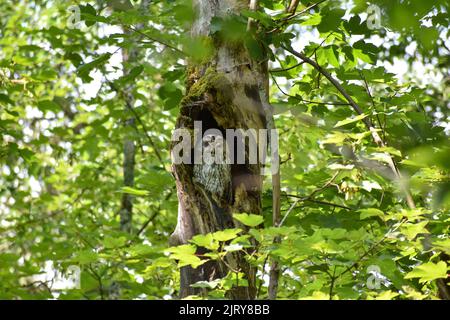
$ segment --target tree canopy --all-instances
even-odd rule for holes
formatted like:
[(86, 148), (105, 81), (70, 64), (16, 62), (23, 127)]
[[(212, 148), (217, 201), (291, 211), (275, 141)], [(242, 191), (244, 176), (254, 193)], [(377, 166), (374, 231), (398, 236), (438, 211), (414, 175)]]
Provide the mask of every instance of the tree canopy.
[[(220, 260), (234, 252), (246, 252), (246, 261), (256, 269), (257, 299), (268, 299), (270, 261), (276, 261), (280, 270), (277, 299), (450, 299), (448, 280), (450, 247), (450, 149), (449, 138), (450, 78), (449, 1), (397, 0), (280, 1), (260, 0), (258, 8), (211, 19), (210, 35), (192, 37), (190, 30), (197, 13), (190, 0), (111, 0), (105, 1), (19, 0), (0, 3), (0, 299), (177, 299), (179, 292), (181, 266), (197, 267), (209, 260)], [(170, 246), (168, 240), (177, 223), (178, 199), (171, 168), (170, 143), (189, 80), (188, 66), (201, 63), (213, 54), (216, 40), (242, 44), (254, 61), (269, 62), (270, 103), (279, 135), (281, 191), (281, 219), (273, 225), (273, 187), (269, 176), (265, 176), (262, 197), (262, 216), (236, 211), (233, 218), (243, 226), (195, 236), (182, 246)], [(202, 298), (223, 298), (236, 281), (246, 284), (241, 272), (231, 268), (225, 277), (193, 284), (198, 288), (205, 288)], [(132, 219), (125, 228), (123, 220), (124, 199), (132, 199)], [(133, 183), (124, 183), (125, 162), (132, 167)], [(72, 286), (67, 283), (75, 267), (79, 272), (79, 282)], [(128, 140), (134, 147), (133, 160), (125, 161)], [(206, 248), (208, 253), (199, 257), (198, 247)], [(251, 254), (244, 250), (255, 247)]]

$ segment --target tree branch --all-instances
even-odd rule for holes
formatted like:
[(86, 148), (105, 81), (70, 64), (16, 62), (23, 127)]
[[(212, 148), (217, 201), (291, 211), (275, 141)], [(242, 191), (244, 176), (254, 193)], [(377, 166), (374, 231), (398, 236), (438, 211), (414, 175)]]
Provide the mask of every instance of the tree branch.
[[(335, 87), (344, 97), (349, 103), (352, 108), (360, 115), (364, 114), (362, 109), (353, 99), (346, 91), (340, 83), (326, 70), (317, 64), (317, 62), (308, 57), (304, 54), (296, 51), (291, 48), (285, 47), (287, 46), (282, 46), (282, 48), (309, 64), (317, 70), (321, 74), (331, 82)], [(403, 185), (402, 178), (401, 174), (397, 167), (396, 163), (392, 156), (388, 155), (388, 164), (390, 168), (399, 182), (402, 189), (405, 195), (406, 201), (408, 205), (411, 209), (415, 208), (415, 204), (411, 194), (409, 190)], [(375, 143), (380, 147), (386, 147), (385, 142), (381, 138), (376, 130), (374, 124), (370, 119), (371, 118), (367, 117), (362, 119), (363, 122), (367, 128), (370, 132)]]
[[(322, 0), (309, 6), (297, 13), (296, 14), (293, 10), (291, 13), (293, 14), (283, 19), (284, 21), (288, 21), (289, 20), (297, 17), (298, 16), (303, 14), (316, 7), (327, 0)], [(300, 2), (294, 0), (291, 2)]]
[(153, 42), (155, 42), (165, 46), (175, 51), (184, 55), (186, 55), (186, 53), (176, 47), (158, 39), (156, 39), (147, 34), (143, 32), (138, 29), (131, 27), (132, 26), (123, 25), (123, 27), (137, 33), (142, 36), (152, 41)]
[(296, 96), (291, 95), (284, 91), (280, 86), (273, 75), (271, 75), (273, 81), (282, 94), (291, 98), (298, 100), (298, 101), (310, 104), (327, 105), (347, 106), (351, 104), (348, 103), (342, 102), (324, 102), (307, 100), (300, 98)]
[[(269, 279), (268, 298), (271, 300), (276, 299), (279, 284), (279, 280), (280, 270), (278, 262), (274, 260), (271, 266), (269, 275)], [(303, 199), (299, 199), (294, 202), (289, 209), (281, 221), (280, 222), (281, 214), (276, 221), (274, 218), (274, 226), (281, 227), (284, 222), (289, 215), (297, 205), (300, 201), (313, 201), (311, 198), (318, 192), (319, 192), (331, 185), (336, 178), (339, 173), (339, 171), (334, 174), (332, 178), (326, 182), (323, 186), (315, 190), (307, 197)], [(278, 235), (274, 240), (274, 244), (281, 243), (281, 239)]]
[(286, 11), (292, 15), (295, 14), (296, 11), (299, 4), (300, 0), (291, 0), (291, 1)]
[[(288, 16), (283, 18), (277, 21), (281, 21), (281, 24), (273, 29), (267, 32), (268, 34), (273, 33), (278, 31), (284, 26), (285, 26), (288, 21), (296, 17), (305, 13), (319, 5), (328, 0), (323, 0), (309, 6), (297, 13), (295, 13), (296, 10), (298, 6), (299, 2), (298, 0), (292, 0), (289, 6), (286, 11), (288, 14), (289, 12)], [(290, 9), (294, 11), (289, 11)]]

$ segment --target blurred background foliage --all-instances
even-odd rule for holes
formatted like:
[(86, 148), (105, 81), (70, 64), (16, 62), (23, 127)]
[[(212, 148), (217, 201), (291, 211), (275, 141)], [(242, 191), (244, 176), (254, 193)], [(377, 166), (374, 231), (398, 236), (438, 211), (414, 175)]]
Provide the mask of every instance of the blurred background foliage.
[[(449, 1), (398, 0), (348, 1), (301, 1), (294, 16), (284, 13), (287, 1), (261, 0), (258, 12), (245, 11), (239, 16), (213, 20), (214, 34), (229, 41), (243, 41), (255, 59), (270, 59), (271, 101), (276, 111), (276, 124), (280, 133), (283, 227), (271, 227), (271, 180), (266, 178), (263, 202), (266, 228), (255, 228), (258, 223), (248, 222), (251, 231), (207, 241), (232, 241), (233, 247), (211, 245), (211, 251), (241, 250), (253, 235), (259, 242), (258, 252), (248, 259), (258, 267), (258, 298), (267, 298), (267, 256), (279, 260), (283, 269), (278, 298), (301, 299), (436, 299), (436, 279), (446, 279), (448, 271), (450, 204), (449, 85)], [(214, 48), (210, 39), (191, 39), (188, 31), (195, 14), (189, 0), (151, 1), (147, 10), (142, 10), (140, 1), (117, 0), (99, 1), (18, 0), (0, 2), (0, 299), (110, 299), (118, 290), (120, 299), (175, 299), (179, 284), (177, 263), (166, 253), (168, 237), (176, 225), (177, 207), (175, 184), (170, 172), (169, 143), (184, 90), (187, 63), (206, 60)], [(368, 131), (340, 93), (321, 73), (283, 49), (292, 45), (331, 73), (377, 126), (388, 147), (377, 147)], [(122, 166), (123, 139), (131, 136), (137, 146), (134, 188), (123, 188)], [(120, 231), (120, 206), (123, 192), (134, 195), (132, 233)], [(80, 288), (59, 289), (52, 269), (65, 276), (72, 265), (81, 267)], [(191, 247), (173, 249), (179, 265), (197, 263)], [(213, 289), (209, 297), (222, 297), (230, 279), (198, 285)], [(387, 154), (395, 158), (405, 181), (396, 181), (386, 168)], [(417, 209), (407, 208), (400, 185), (410, 187)], [(250, 35), (245, 32), (248, 17), (258, 20), (258, 29)], [(123, 53), (133, 48), (138, 52), (134, 59), (123, 60)], [(380, 25), (373, 29), (368, 22), (376, 17)], [(124, 125), (128, 118), (136, 118), (135, 126)], [(129, 93), (134, 97), (132, 108), (126, 105)], [(279, 245), (272, 242), (277, 234), (283, 238)], [(206, 243), (201, 236), (192, 246)]]

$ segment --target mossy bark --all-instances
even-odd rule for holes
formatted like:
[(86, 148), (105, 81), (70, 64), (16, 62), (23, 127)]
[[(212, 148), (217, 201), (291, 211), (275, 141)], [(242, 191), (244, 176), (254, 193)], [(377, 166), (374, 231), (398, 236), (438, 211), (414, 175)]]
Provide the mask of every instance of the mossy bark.
[[(203, 131), (213, 128), (221, 130), (230, 129), (266, 129), (266, 114), (260, 92), (261, 88), (267, 88), (268, 77), (266, 63), (252, 60), (243, 43), (229, 43), (213, 39), (215, 53), (209, 60), (198, 64), (191, 63), (188, 70), (187, 93), (182, 102), (176, 128), (184, 128), (192, 132), (194, 128), (194, 121), (202, 121)], [(178, 223), (170, 241), (172, 245), (186, 244), (195, 234), (203, 234), (228, 228), (243, 227), (232, 219), (232, 214), (241, 212), (261, 214), (261, 191), (262, 187), (261, 164), (249, 164), (247, 160), (243, 165), (230, 165), (232, 184), (231, 194), (226, 200), (206, 194), (200, 185), (193, 180), (193, 165), (189, 164), (173, 165), (173, 173), (176, 181), (179, 204)], [(243, 273), (248, 282), (248, 287), (235, 287), (227, 293), (230, 299), (254, 299), (256, 294), (255, 276), (257, 272), (246, 260), (242, 254), (230, 254), (226, 256), (227, 263), (209, 262), (197, 268), (185, 267), (181, 270), (181, 279), (180, 298), (195, 294), (202, 294), (202, 289), (191, 288), (191, 284), (200, 281), (209, 281), (227, 275), (230, 266)], [(211, 18), (237, 15), (241, 11), (248, 8), (248, 1), (238, 0), (215, 1), (211, 0), (195, 0), (194, 4), (199, 15), (192, 28), (192, 36), (211, 37), (210, 32)]]

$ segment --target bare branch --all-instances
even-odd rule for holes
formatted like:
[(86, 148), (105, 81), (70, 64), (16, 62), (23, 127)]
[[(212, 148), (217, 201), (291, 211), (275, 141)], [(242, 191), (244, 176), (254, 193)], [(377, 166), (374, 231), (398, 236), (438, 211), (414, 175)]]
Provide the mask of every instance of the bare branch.
[[(291, 12), (293, 13), (292, 15), (287, 17), (282, 20), (286, 21), (292, 19), (305, 13), (316, 7), (327, 0), (322, 0), (318, 2), (311, 5), (297, 13)], [(295, 2), (295, 0), (292, 1)]]
[(150, 40), (150, 41), (158, 43), (167, 47), (175, 51), (184, 55), (186, 55), (187, 54), (183, 51), (174, 46), (163, 41), (155, 38), (131, 26), (124, 25), (123, 27), (136, 33)]
[[(278, 21), (281, 21), (281, 24), (277, 27), (267, 32), (268, 33), (273, 33), (279, 31), (282, 27), (286, 25), (288, 21), (307, 12), (312, 9), (316, 7), (327, 0), (323, 0), (309, 6), (301, 11), (297, 13), (295, 13), (299, 1), (293, 0), (292, 1), (287, 10), (286, 11), (291, 13), (288, 16), (281, 19)], [(291, 6), (292, 6), (292, 8), (296, 7), (294, 11), (288, 11)], [(294, 3), (297, 2), (297, 4)]]
[(299, 4), (300, 0), (291, 0), (291, 1), (287, 9), (287, 12), (291, 14), (295, 14), (296, 11)]

